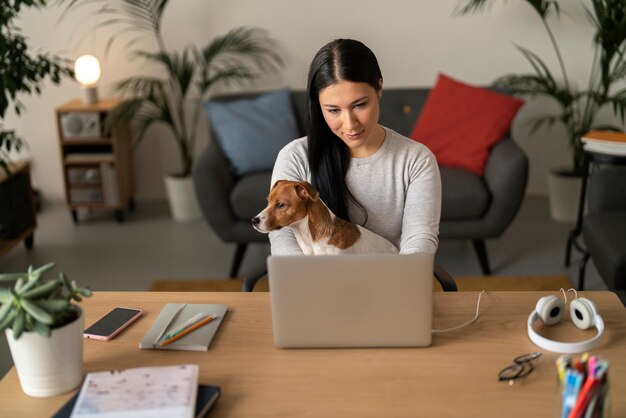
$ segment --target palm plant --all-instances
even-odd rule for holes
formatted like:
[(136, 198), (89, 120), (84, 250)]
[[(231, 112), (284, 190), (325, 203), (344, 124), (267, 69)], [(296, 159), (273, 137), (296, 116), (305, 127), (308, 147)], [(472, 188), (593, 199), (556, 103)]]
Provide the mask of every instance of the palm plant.
[[(108, 17), (99, 26), (115, 26), (118, 34), (134, 34), (126, 45), (134, 56), (157, 66), (162, 71), (163, 77), (133, 76), (121, 81), (115, 85), (116, 90), (130, 98), (112, 114), (111, 122), (130, 122), (136, 134), (135, 146), (144, 139), (149, 126), (160, 123), (169, 127), (178, 147), (181, 167), (178, 177), (190, 176), (194, 158), (194, 149), (202, 100), (206, 99), (212, 87), (219, 83), (225, 84), (248, 81), (257, 77), (255, 70), (265, 71), (275, 69), (283, 62), (274, 50), (274, 42), (264, 30), (253, 28), (236, 28), (214, 39), (202, 49), (193, 46), (185, 47), (181, 52), (167, 50), (162, 34), (162, 18), (169, 0), (93, 0), (104, 5), (96, 12)], [(133, 49), (138, 40), (145, 35), (154, 37), (157, 47), (155, 52)], [(86, 3), (78, 0), (69, 0), (66, 12)], [(118, 35), (112, 37), (107, 45), (108, 51)], [(186, 118), (190, 109), (192, 117)]]
[[(559, 64), (560, 78), (556, 76), (539, 56), (524, 47), (516, 46), (530, 64), (534, 72), (525, 74), (511, 74), (500, 77), (493, 84), (514, 94), (531, 96), (540, 95), (552, 98), (559, 104), (560, 110), (558, 114), (540, 116), (533, 121), (532, 132), (544, 125), (551, 126), (558, 122), (565, 127), (573, 153), (572, 168), (575, 174), (582, 173), (584, 158), (581, 137), (591, 129), (622, 130), (622, 127), (611, 124), (600, 124), (597, 120), (598, 113), (604, 106), (611, 106), (614, 114), (624, 124), (626, 112), (626, 88), (615, 91), (615, 85), (622, 82), (626, 76), (626, 0), (591, 0), (591, 7), (583, 6), (590, 21), (594, 28), (594, 54), (587, 86), (583, 90), (576, 87), (568, 77), (562, 54), (550, 25), (552, 15), (559, 17), (561, 13), (560, 1), (555, 0), (526, 0), (527, 4), (537, 13), (547, 33)], [(483, 10), (493, 1), (487, 0), (463, 0), (458, 8), (459, 14), (465, 14)], [(569, 0), (563, 4), (572, 4)]]

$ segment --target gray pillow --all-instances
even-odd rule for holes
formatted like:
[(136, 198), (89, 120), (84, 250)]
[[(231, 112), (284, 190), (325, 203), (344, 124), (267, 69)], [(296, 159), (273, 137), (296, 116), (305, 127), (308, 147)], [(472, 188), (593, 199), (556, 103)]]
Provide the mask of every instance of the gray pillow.
[(267, 93), (253, 99), (226, 101), (208, 101), (204, 103), (204, 108), (208, 115), (212, 129), (220, 146), (236, 174), (240, 176), (248, 173), (271, 170), (275, 162), (278, 152), (288, 143), (300, 135), (288, 89), (282, 89), (274, 92)]

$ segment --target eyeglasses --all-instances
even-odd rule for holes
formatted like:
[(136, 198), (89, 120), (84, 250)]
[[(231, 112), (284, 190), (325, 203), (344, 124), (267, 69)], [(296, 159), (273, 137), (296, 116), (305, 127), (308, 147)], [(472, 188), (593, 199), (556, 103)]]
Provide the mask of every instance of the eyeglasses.
[(522, 355), (515, 358), (510, 366), (506, 367), (499, 372), (499, 381), (508, 381), (510, 386), (516, 380), (524, 377), (531, 373), (534, 369), (531, 362), (541, 356), (541, 352), (534, 352)]

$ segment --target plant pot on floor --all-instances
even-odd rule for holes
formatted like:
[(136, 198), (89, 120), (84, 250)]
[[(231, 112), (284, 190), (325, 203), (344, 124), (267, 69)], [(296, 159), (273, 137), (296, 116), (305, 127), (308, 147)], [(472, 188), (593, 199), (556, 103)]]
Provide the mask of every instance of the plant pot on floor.
[(5, 332), (12, 356), (22, 389), (27, 395), (35, 397), (45, 397), (54, 396), (72, 390), (79, 386), (82, 380), (84, 316), (81, 311), (80, 316), (70, 323), (52, 330), (50, 337), (44, 337), (34, 332), (24, 332), (16, 341), (13, 336), (13, 332), (9, 327)]
[(180, 222), (194, 221), (202, 219), (202, 214), (197, 200), (192, 177), (183, 177), (165, 176), (165, 185), (170, 209), (173, 219)]
[(571, 170), (563, 169), (552, 169), (548, 175), (548, 190), (550, 209), (550, 213), (553, 220), (566, 223), (575, 223), (577, 219), (581, 186), (581, 176), (574, 174)]

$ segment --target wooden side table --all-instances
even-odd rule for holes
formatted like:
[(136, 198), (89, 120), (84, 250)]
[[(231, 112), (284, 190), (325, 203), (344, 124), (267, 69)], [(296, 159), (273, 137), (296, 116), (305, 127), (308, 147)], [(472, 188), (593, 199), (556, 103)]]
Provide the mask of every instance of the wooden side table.
[(78, 208), (99, 209), (113, 209), (118, 222), (124, 222), (125, 209), (134, 210), (134, 177), (132, 159), (132, 137), (128, 126), (115, 125), (111, 130), (106, 129), (106, 119), (122, 101), (117, 99), (103, 99), (94, 104), (85, 104), (76, 99), (57, 107), (56, 112), (57, 126), (67, 205), (70, 209), (74, 222), (78, 223)]
[[(576, 240), (581, 233), (583, 227), (584, 211), (586, 200), (587, 184), (590, 173), (594, 165), (608, 164), (611, 165), (626, 165), (626, 155), (618, 155), (589, 150), (585, 149), (584, 156), (583, 172), (581, 188), (576, 225), (574, 229), (569, 234), (566, 246), (565, 259), (565, 266), (569, 266), (571, 259), (571, 252), (572, 246), (581, 253), (586, 254), (584, 247)], [(579, 291), (584, 289), (584, 274), (578, 274), (581, 279), (577, 286)], [(587, 260), (584, 256), (579, 263), (579, 271), (584, 268)]]
[(0, 170), (0, 207), (4, 210), (12, 212), (14, 216), (19, 216), (18, 220), (7, 220), (7, 222), (14, 223), (15, 231), (5, 238), (0, 237), (0, 257), (8, 252), (22, 241), (27, 249), (32, 249), (34, 242), (34, 231), (36, 227), (36, 218), (30, 178), (30, 166), (28, 161), (23, 160), (17, 162), (11, 169), (12, 173), (12, 177), (7, 177), (3, 170)]

